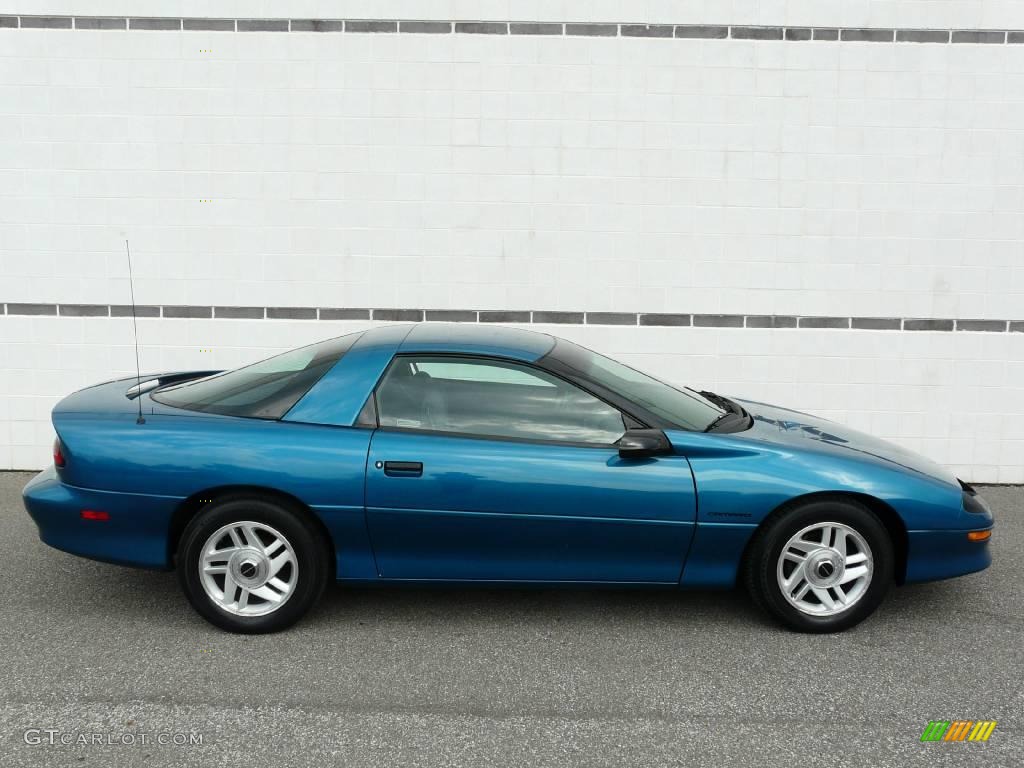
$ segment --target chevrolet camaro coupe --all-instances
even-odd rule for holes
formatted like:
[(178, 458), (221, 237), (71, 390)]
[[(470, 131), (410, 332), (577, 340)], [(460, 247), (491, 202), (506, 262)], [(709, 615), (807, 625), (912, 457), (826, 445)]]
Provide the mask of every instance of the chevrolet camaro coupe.
[(347, 583), (638, 586), (672, 589), (746, 587), (756, 604), (790, 628), (810, 632), (843, 631), (871, 614), (893, 583), (935, 580), (979, 571), (990, 564), (991, 511), (974, 489), (926, 459), (888, 443), (798, 411), (672, 386), (563, 339), (540, 333), (494, 326), (421, 324), (384, 326), (303, 347), (237, 370), (136, 377), (96, 385), (67, 396), (54, 408), (54, 465), (28, 483), (23, 498), (45, 544), (83, 557), (142, 567), (174, 569), (193, 608), (218, 627), (247, 634), (281, 630), (303, 617), (332, 579)]

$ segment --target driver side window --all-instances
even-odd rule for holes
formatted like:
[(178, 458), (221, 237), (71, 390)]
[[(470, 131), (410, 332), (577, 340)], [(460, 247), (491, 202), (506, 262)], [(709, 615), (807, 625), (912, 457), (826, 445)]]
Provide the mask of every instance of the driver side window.
[(377, 403), (380, 427), (446, 432), (477, 436), (609, 445), (620, 439), (625, 430), (622, 414), (618, 410), (578, 388), (550, 374), (511, 362), (454, 356), (398, 356), (393, 362), (377, 390)]

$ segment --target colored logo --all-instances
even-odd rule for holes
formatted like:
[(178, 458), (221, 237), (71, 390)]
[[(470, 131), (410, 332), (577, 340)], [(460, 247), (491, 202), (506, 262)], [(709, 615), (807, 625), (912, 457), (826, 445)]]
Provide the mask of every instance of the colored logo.
[(996, 721), (929, 721), (920, 739), (922, 742), (945, 741), (988, 741), (997, 723)]

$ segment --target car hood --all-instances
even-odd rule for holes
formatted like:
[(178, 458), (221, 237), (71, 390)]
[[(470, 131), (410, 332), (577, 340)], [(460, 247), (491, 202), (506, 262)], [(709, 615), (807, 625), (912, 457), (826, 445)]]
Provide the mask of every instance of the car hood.
[(958, 486), (960, 482), (950, 471), (938, 464), (910, 450), (829, 420), (781, 407), (754, 401), (736, 400), (754, 417), (751, 429), (736, 435), (800, 449), (808, 446), (807, 441), (815, 441), (816, 447), (827, 452), (841, 455), (856, 454), (863, 458), (892, 465)]

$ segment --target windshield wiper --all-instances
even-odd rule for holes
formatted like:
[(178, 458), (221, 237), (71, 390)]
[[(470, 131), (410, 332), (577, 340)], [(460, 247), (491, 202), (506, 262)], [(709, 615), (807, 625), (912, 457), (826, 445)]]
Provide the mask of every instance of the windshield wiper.
[(743, 407), (734, 401), (719, 394), (708, 391), (698, 391), (700, 395), (710, 402), (724, 409), (726, 411), (705, 428), (704, 432), (719, 431), (726, 427), (736, 427), (741, 424), (749, 426), (748, 422), (752, 423), (751, 417)]
[(697, 394), (728, 412), (736, 412), (737, 405), (725, 397), (709, 391), (697, 391)]
[(711, 422), (703, 431), (707, 433), (713, 431), (724, 421), (728, 419), (730, 420), (734, 418), (735, 414), (727, 411)]

